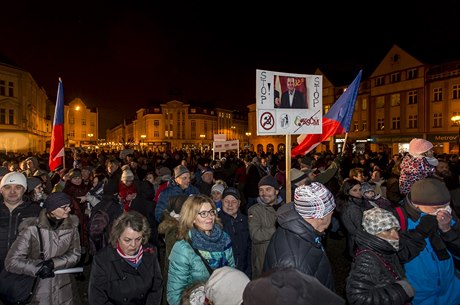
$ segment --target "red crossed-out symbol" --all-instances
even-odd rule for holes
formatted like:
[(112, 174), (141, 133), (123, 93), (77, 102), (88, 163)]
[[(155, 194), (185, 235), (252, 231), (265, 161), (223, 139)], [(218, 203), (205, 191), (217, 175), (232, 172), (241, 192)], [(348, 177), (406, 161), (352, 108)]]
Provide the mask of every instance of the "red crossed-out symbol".
[(268, 130), (272, 129), (274, 126), (274, 119), (273, 115), (269, 112), (264, 112), (260, 117), (260, 125), (261, 125), (263, 129)]

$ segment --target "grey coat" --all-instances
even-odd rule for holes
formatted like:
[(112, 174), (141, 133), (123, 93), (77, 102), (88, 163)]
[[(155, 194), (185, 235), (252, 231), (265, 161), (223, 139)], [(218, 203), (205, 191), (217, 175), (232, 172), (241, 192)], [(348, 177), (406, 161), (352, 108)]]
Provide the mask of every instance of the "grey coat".
[[(40, 269), (36, 265), (42, 261), (39, 258), (40, 253), (39, 242), (35, 225), (38, 225), (42, 238), (44, 254), (44, 260), (53, 259), (55, 270), (70, 268), (74, 267), (78, 262), (81, 255), (80, 240), (78, 230), (78, 217), (71, 215), (55, 230), (52, 229), (46, 215), (46, 210), (42, 209), (39, 216), (25, 219), (19, 226), (20, 233), (10, 249), (5, 260), (5, 269), (11, 272), (33, 275)], [(71, 279), (69, 274), (59, 274), (52, 278), (40, 279), (38, 285), (36, 292), (32, 300), (31, 304), (45, 304), (49, 305), (62, 304), (72, 304), (73, 302)]]

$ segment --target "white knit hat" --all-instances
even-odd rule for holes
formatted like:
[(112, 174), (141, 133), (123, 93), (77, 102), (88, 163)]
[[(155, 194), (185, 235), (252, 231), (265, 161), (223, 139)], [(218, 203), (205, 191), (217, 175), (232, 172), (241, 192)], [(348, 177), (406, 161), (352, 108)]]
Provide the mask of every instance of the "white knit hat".
[(336, 206), (335, 202), (334, 197), (330, 191), (322, 184), (318, 182), (313, 182), (309, 185), (303, 185), (296, 188), (294, 194), (294, 202), (295, 210), (304, 218), (322, 218), (332, 212)]
[(6, 185), (19, 185), (23, 186), (26, 191), (27, 189), (27, 179), (25, 175), (21, 173), (17, 172), (10, 172), (5, 175), (1, 180), (0, 185), (0, 189), (4, 187)]
[(243, 291), (250, 280), (245, 273), (235, 268), (225, 266), (215, 270), (210, 277), (205, 285), (206, 296), (213, 304), (232, 305), (240, 305), (242, 302)]
[(125, 169), (125, 171), (124, 169), (122, 173), (121, 180), (123, 182), (132, 181), (134, 180), (134, 176), (133, 172), (129, 169)]

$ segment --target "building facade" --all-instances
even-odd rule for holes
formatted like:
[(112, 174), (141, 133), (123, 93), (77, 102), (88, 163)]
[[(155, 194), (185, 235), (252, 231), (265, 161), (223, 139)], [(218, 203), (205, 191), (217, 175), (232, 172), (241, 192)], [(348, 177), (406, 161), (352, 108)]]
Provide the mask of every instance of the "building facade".
[(44, 89), (39, 87), (31, 75), (31, 74), (17, 67), (7, 64), (0, 63), (0, 152), (5, 153), (13, 152), (16, 153), (38, 152), (42, 153), (49, 150), (50, 141), (52, 126), (52, 117), (51, 113), (54, 113), (54, 106), (48, 98)]
[(79, 98), (74, 98), (68, 105), (64, 105), (64, 134), (66, 147), (90, 147), (98, 144), (98, 109), (96, 108), (87, 107), (85, 103)]
[(114, 148), (120, 148), (127, 144), (132, 146), (155, 151), (162, 151), (178, 149), (212, 149), (215, 134), (225, 135), (226, 140), (238, 140), (242, 149), (247, 142), (248, 122), (246, 116), (230, 110), (218, 108), (206, 108), (194, 107), (190, 105), (176, 100), (173, 100), (148, 109), (142, 108), (136, 111), (136, 117), (131, 121), (126, 121), (107, 131), (107, 142), (104, 144)]

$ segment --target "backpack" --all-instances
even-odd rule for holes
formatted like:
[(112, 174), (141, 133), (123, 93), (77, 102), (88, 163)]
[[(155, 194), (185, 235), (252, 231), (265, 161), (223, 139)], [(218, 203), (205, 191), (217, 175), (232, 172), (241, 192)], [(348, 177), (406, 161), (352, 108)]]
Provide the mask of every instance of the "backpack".
[(101, 206), (93, 209), (90, 216), (88, 223), (89, 251), (91, 255), (93, 255), (108, 244), (111, 223), (115, 217), (111, 217), (109, 213), (109, 209), (113, 203), (110, 199), (105, 202), (100, 202)]

